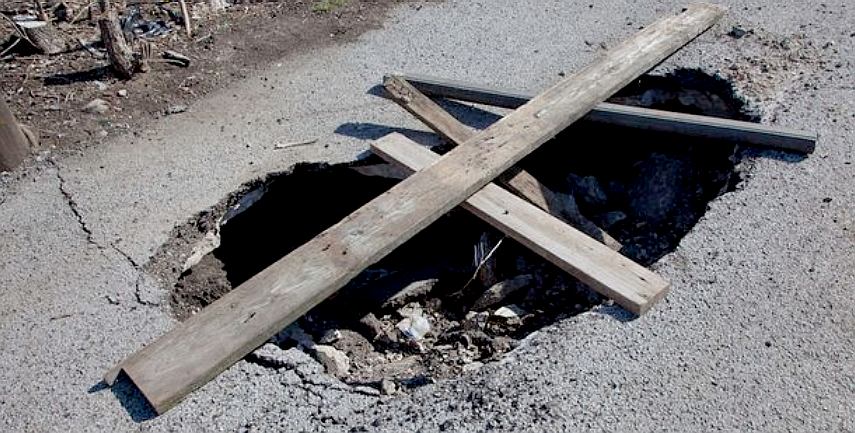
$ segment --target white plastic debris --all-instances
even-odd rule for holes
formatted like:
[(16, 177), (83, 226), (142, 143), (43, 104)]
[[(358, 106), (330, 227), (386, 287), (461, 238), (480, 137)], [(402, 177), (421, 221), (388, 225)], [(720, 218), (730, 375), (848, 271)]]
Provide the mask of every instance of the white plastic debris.
[(498, 309), (492, 315), (499, 317), (506, 319), (518, 319), (526, 314), (525, 310), (514, 304), (510, 304), (512, 305), (505, 306)]
[(407, 337), (414, 341), (418, 341), (422, 339), (430, 332), (431, 328), (430, 322), (423, 316), (419, 314), (406, 317), (395, 326)]

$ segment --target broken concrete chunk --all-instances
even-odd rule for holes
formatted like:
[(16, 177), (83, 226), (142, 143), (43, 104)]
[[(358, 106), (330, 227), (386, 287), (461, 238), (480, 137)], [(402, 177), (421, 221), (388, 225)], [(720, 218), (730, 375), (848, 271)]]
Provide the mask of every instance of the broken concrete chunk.
[(410, 283), (389, 299), (380, 308), (398, 308), (405, 305), (418, 298), (427, 295), (439, 281), (436, 279), (427, 279)]
[(342, 332), (337, 329), (331, 329), (326, 331), (319, 341), (322, 344), (328, 345), (337, 341), (342, 338)]
[(522, 275), (497, 283), (485, 291), (475, 302), (472, 308), (475, 310), (483, 310), (492, 306), (500, 303), (509, 296), (517, 291), (530, 285), (534, 279), (532, 275)]
[(94, 99), (84, 106), (82, 110), (85, 112), (95, 114), (102, 114), (107, 112), (110, 107), (108, 102), (99, 98)]
[(527, 313), (520, 307), (514, 304), (510, 304), (512, 305), (505, 306), (498, 309), (493, 313), (494, 316), (506, 319), (519, 319)]
[(431, 327), (430, 322), (423, 316), (419, 314), (404, 318), (396, 326), (405, 336), (414, 341), (418, 341), (424, 338), (429, 331), (430, 333)]
[(328, 374), (339, 377), (348, 373), (350, 366), (350, 361), (346, 354), (331, 346), (323, 345), (316, 345), (314, 348), (316, 358), (325, 368)]
[(379, 388), (381, 395), (394, 395), (397, 391), (397, 386), (394, 381), (387, 378), (385, 378), (380, 381)]

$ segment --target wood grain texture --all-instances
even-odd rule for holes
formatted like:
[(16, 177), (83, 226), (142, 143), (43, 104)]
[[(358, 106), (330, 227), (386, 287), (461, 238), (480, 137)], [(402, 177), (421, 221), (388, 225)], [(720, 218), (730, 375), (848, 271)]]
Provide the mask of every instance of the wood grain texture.
[(127, 42), (121, 29), (117, 12), (111, 5), (109, 0), (99, 0), (101, 12), (98, 23), (101, 34), (101, 38), (107, 52), (111, 67), (118, 77), (125, 79), (130, 79), (133, 75), (136, 69), (134, 54)]
[[(625, 308), (633, 313), (642, 314), (667, 293), (669, 286), (665, 280), (642, 266), (619, 254), (541, 209), (492, 182), (468, 198), (462, 206), (506, 234)], [(399, 134), (393, 134), (372, 144), (372, 150), (386, 160), (413, 171), (421, 170), (438, 160), (440, 156)]]
[(126, 360), (108, 373), (104, 380), (111, 384), (122, 371), (136, 385), (159, 414), (175, 405), (190, 392), (206, 383), (343, 286), (365, 268), (376, 262), (444, 214), (471, 196), (536, 148), (585, 114), (596, 104), (663, 60), (711, 26), (723, 13), (722, 8), (698, 3), (678, 15), (655, 22), (612, 50), (600, 60), (565, 79), (493, 125), (475, 135), (428, 167), (412, 175), (253, 277)]
[[(736, 120), (688, 114), (608, 103), (599, 104), (581, 120), (588, 122), (599, 123), (659, 132), (678, 133), (682, 135), (731, 141), (743, 144), (804, 153), (813, 153), (818, 137), (816, 133)], [(408, 75), (399, 75), (399, 77), (409, 82), (417, 89), (427, 95), (514, 109), (520, 107), (531, 99), (531, 95), (488, 88), (461, 82), (419, 75)]]
[[(514, 167), (499, 177), (499, 181), (514, 192), (542, 209), (555, 215), (616, 251), (622, 250), (622, 244), (583, 215), (579, 209), (573, 196), (554, 191), (543, 184), (525, 170)], [(384, 78), (384, 86), (395, 101), (433, 130), (457, 145), (461, 145), (475, 133), (473, 131), (401, 77), (389, 75)]]

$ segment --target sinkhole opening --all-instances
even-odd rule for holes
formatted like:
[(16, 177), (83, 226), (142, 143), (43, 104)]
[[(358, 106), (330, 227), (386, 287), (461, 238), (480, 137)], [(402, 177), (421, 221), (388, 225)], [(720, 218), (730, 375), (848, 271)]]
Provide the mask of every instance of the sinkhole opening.
[[(362, 273), (332, 297), (321, 303), (247, 359), (276, 369), (288, 365), (276, 361), (276, 350), (302, 350), (317, 358), (332, 375), (349, 384), (375, 387), (379, 392), (392, 393), (475, 370), (512, 350), (523, 337), (556, 321), (578, 314), (608, 301), (583, 284), (460, 207), (452, 211)], [(735, 167), (742, 155), (735, 143), (580, 123), (552, 139), (519, 164), (551, 189), (574, 196), (581, 213), (623, 244), (621, 253), (646, 266), (672, 251), (703, 215), (710, 200), (735, 188), (742, 178)], [(176, 240), (194, 231), (207, 234), (185, 264), (173, 264), (174, 283), (169, 302), (176, 317), (187, 318), (399, 182), (394, 170), (376, 156), (346, 164), (302, 164), (249, 186), (176, 232)], [(743, 120), (757, 121), (727, 82), (701, 72), (681, 70), (665, 76), (644, 76), (620, 92), (610, 102)]]

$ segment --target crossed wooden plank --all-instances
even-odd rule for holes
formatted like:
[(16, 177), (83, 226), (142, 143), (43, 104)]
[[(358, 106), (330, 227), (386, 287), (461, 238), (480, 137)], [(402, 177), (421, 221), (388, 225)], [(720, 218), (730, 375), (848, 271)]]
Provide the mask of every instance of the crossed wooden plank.
[(593, 107), (643, 73), (649, 70), (707, 29), (722, 16), (724, 10), (714, 5), (696, 4), (677, 15), (657, 21), (607, 53), (603, 58), (553, 86), (495, 124), (475, 134), (434, 163), (415, 173), (267, 268), (115, 367), (104, 378), (111, 385), (122, 371), (135, 384), (157, 412), (162, 413), (172, 407), (193, 390), (203, 385), (339, 289), (364, 269), (379, 260), (454, 207), (465, 201), (542, 144), (590, 111)]
[[(560, 221), (553, 209), (552, 199), (558, 195), (524, 171), (513, 170), (500, 177), (500, 182), (532, 203), (527, 202), (495, 184), (490, 184), (464, 202), (463, 206), (508, 235), (633, 313), (642, 314), (666, 294), (669, 286), (661, 277), (592, 239), (601, 236), (599, 240), (608, 246), (611, 237), (579, 214), (583, 221), (593, 227), (590, 237), (564, 222), (579, 227), (578, 221)], [(458, 145), (465, 143), (474, 133), (434, 102), (401, 77), (387, 75), (384, 79), (384, 85), (394, 100), (433, 130)], [(396, 134), (372, 144), (372, 150), (388, 161), (411, 171), (417, 171), (438, 160), (439, 156), (400, 135)]]

